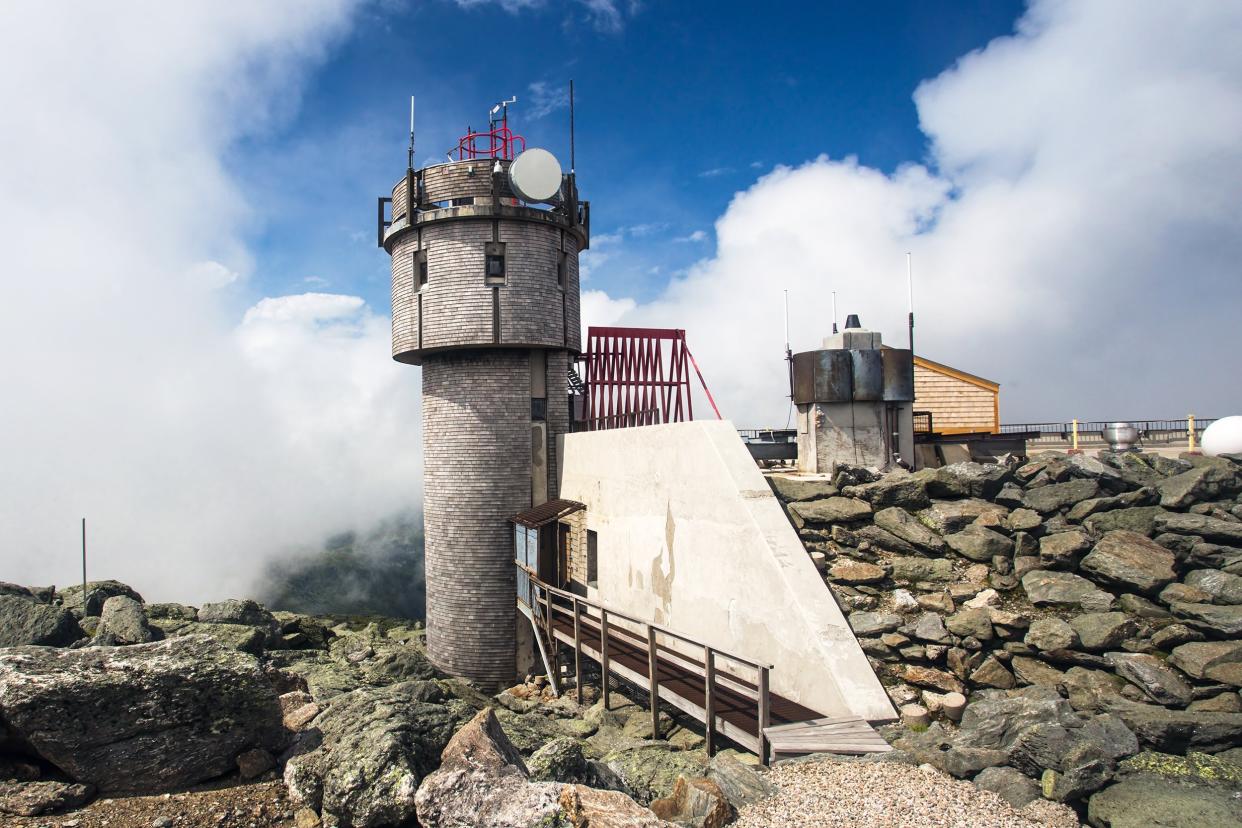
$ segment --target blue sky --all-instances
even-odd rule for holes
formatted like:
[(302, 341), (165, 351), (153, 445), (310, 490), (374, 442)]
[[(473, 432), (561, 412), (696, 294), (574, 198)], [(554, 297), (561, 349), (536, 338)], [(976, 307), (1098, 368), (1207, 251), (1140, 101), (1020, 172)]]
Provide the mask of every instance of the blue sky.
[(435, 160), (498, 99), (518, 95), (513, 125), (566, 160), (567, 118), (556, 93), (577, 80), (580, 187), (594, 207), (582, 308), (585, 323), (683, 328), (722, 412), (741, 428), (784, 424), (788, 411), (782, 315), (786, 290), (793, 350), (815, 347), (831, 327), (831, 292), (889, 343), (905, 341), (905, 253), (913, 252), (920, 354), (1000, 383), (1003, 422), (1210, 417), (1242, 413), (1242, 389), (1231, 372), (1242, 302), (1242, 4), (1203, 0), (744, 4), (598, 0), (185, 0), (160, 4), (70, 2), (0, 6), (0, 240), (5, 256), (0, 348), (17, 357), (0, 361), (0, 452), (13, 472), (0, 478), (0, 570), (19, 583), (63, 583), (75, 575), (78, 520), (88, 514), (109, 574), (168, 599), (193, 601), (242, 594), (272, 551), (374, 524), (419, 504), (421, 373), (390, 360), (390, 262), (375, 245), (374, 205), (404, 170), (409, 94), (419, 96), (419, 163)]
[(648, 3), (619, 9), (617, 19), (593, 15), (582, 4), (548, 4), (512, 12), (487, 1), (466, 8), (445, 0), (365, 10), (320, 66), (307, 77), (295, 114), (276, 129), (240, 142), (226, 160), (242, 184), (252, 212), (248, 241), (256, 263), (250, 287), (256, 296), (317, 290), (358, 294), (376, 309), (388, 306), (388, 261), (374, 243), (374, 202), (404, 170), (408, 95), (418, 96), (418, 164), (439, 159), (467, 124), (480, 125), (492, 102), (516, 94), (513, 123), (532, 145), (548, 146), (568, 166), (568, 110), (539, 111), (562, 101), (569, 77), (576, 85), (578, 170), (583, 193), (592, 200), (596, 252), (585, 287), (648, 300), (693, 262), (712, 253), (714, 223), (733, 196), (778, 164), (797, 165), (824, 153), (834, 158), (856, 155), (862, 164), (890, 172), (903, 163), (924, 161), (928, 149), (911, 96), (919, 83), (951, 66), (957, 58), (1010, 31), (1024, 6), (1016, 2), (956, 2), (809, 4), (796, 14), (772, 14), (753, 3)]

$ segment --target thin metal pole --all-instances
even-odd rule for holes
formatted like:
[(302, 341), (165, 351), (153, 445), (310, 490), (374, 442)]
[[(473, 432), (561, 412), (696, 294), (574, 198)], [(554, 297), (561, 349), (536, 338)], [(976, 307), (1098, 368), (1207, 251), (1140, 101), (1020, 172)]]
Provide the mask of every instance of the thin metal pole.
[(581, 606), (576, 597), (573, 604), (574, 614), (574, 661), (576, 702), (580, 705), (583, 700), (581, 657), (582, 653), (581, 630)]
[(831, 292), (832, 296), (832, 333), (834, 334), (838, 333), (838, 328), (837, 321), (838, 317), (837, 310), (837, 298), (835, 290)]
[(907, 261), (908, 303), (908, 327), (909, 347), (913, 357), (914, 347), (914, 316), (913, 293), (912, 258), (912, 254), (908, 251), (906, 255)]
[(409, 144), (407, 158), (407, 169), (412, 169), (415, 146), (415, 97), (411, 95), (410, 102)]
[(601, 693), (604, 710), (609, 709), (609, 679), (608, 624), (607, 611), (601, 606), (601, 671), (602, 675), (601, 684)]
[(709, 756), (714, 755), (716, 738), (715, 705), (715, 693), (714, 689), (715, 677), (715, 669), (714, 652), (710, 646), (704, 646), (705, 662), (705, 688), (706, 750)]
[(575, 173), (576, 165), (575, 125), (574, 82), (572, 78), (569, 83), (570, 134), (571, 146), (571, 174)]
[(649, 681), (649, 701), (651, 712), (652, 739), (661, 739), (659, 727), (659, 704), (656, 641), (656, 632), (653, 626), (647, 625)]
[(758, 740), (759, 756), (764, 766), (769, 763), (768, 751), (769, 745), (766, 730), (770, 721), (769, 672), (767, 667), (760, 667), (758, 679)]
[(788, 293), (788, 289), (784, 289), (784, 327), (786, 351), (787, 355), (790, 351), (789, 316)]
[(82, 547), (82, 577), (83, 591), (82, 595), (83, 607), (83, 617), (87, 616), (87, 566), (86, 562), (87, 556), (86, 531), (86, 520), (84, 516), (81, 521)]

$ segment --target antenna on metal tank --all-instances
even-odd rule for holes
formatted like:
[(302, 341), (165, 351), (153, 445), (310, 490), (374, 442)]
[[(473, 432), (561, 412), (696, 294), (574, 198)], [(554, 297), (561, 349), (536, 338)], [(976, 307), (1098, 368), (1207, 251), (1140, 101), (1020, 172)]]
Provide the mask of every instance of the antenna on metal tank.
[(912, 356), (914, 349), (913, 341), (914, 333), (913, 285), (912, 266), (912, 253), (906, 252), (907, 268), (908, 294), (908, 336), (909, 346)]
[(792, 353), (790, 344), (789, 323), (789, 314), (788, 289), (784, 289), (784, 314), (785, 336), (785, 357), (787, 361), (790, 387), (790, 397), (792, 405), (793, 393), (793, 384)]
[(410, 96), (410, 115), (409, 138), (409, 143), (407, 155), (407, 169), (413, 169), (413, 161), (415, 150), (415, 96)]

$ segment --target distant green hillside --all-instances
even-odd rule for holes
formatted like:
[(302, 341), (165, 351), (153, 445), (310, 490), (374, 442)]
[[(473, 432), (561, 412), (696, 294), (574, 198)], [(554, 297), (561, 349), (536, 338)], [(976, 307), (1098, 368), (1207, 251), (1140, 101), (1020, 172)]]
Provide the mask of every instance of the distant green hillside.
[(260, 592), (262, 602), (271, 609), (317, 614), (384, 615), (422, 620), (425, 616), (424, 550), (421, 514), (407, 514), (386, 521), (366, 533), (347, 532), (330, 538), (321, 549), (290, 554), (269, 565)]

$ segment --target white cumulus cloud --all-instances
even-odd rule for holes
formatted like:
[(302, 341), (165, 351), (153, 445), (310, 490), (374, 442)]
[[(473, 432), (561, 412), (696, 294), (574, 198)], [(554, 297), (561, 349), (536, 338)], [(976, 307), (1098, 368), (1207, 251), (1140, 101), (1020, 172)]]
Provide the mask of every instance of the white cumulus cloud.
[(0, 394), (0, 457), (0, 580), (65, 585), (79, 579), (78, 520), (87, 517), (91, 576), (125, 579), (154, 600), (200, 601), (247, 593), (271, 554), (351, 528), (363, 528), (420, 502), (417, 372), (390, 362), (388, 320), (355, 297), (319, 293), (267, 298), (248, 295), (252, 265), (242, 240), (249, 209), (219, 159), (238, 139), (280, 125), (297, 105), (300, 81), (347, 25), (352, 3), (275, 1), (255, 4), (195, 2), (168, 4), (9, 4), (0, 16), (0, 108), (8, 118), (0, 139), (0, 247), (4, 252), (4, 299), (0, 303)]
[(930, 146), (927, 161), (886, 174), (848, 159), (820, 157), (796, 167), (779, 167), (736, 196), (716, 225), (717, 250), (651, 302), (637, 303), (616, 322), (683, 327), (725, 414), (742, 425), (783, 424), (788, 407), (783, 347), (783, 290), (788, 290), (794, 350), (813, 348), (831, 328), (831, 290), (837, 290), (841, 314), (855, 312), (893, 344), (906, 344), (906, 251), (913, 252), (918, 352), (1002, 383), (1003, 420), (1220, 416), (1242, 411), (1242, 388), (1234, 379), (1242, 289), (1242, 51), (1237, 47), (1242, 5), (1210, 2), (1053, 2), (1034, 2), (1011, 37), (1000, 38), (918, 88), (913, 99)]

